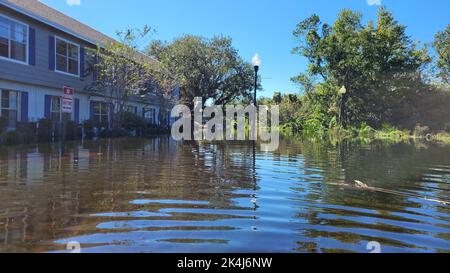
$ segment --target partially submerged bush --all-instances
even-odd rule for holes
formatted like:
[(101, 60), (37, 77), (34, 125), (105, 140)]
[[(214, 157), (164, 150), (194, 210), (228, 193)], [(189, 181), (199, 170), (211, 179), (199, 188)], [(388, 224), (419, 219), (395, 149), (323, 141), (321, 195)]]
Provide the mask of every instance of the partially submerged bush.
[(97, 124), (98, 123), (90, 119), (85, 121), (84, 121), (82, 126), (83, 126), (85, 137), (87, 139), (91, 139), (95, 137), (94, 127), (95, 128)]
[(123, 129), (131, 131), (132, 130), (140, 131), (144, 129), (146, 126), (146, 120), (141, 117), (135, 114), (127, 112), (122, 113), (122, 122), (121, 126)]
[(1, 116), (0, 119), (0, 133), (5, 132), (7, 129), (8, 125), (8, 121), (7, 117), (3, 116)]
[(123, 129), (105, 129), (100, 131), (99, 136), (101, 138), (112, 138), (129, 137), (130, 135), (130, 134), (127, 130)]
[(24, 144), (28, 144), (35, 143), (37, 140), (37, 132), (36, 123), (18, 123), (17, 125), (17, 129), (19, 140), (20, 143)]
[(4, 131), (4, 132), (0, 134), (0, 143), (7, 145), (12, 145), (19, 144), (19, 137), (17, 132), (15, 131)]
[(388, 124), (383, 124), (382, 129), (378, 131), (376, 131), (375, 136), (375, 138), (384, 139), (406, 139), (410, 137), (410, 133), (407, 131), (402, 131)]
[(66, 126), (66, 140), (76, 140), (81, 139), (81, 131), (79, 127), (75, 122), (70, 120), (71, 121), (67, 121)]
[(421, 126), (421, 124), (417, 124), (414, 129), (414, 136), (419, 137), (426, 137), (430, 132), (431, 134), (431, 129), (427, 126)]
[(37, 137), (39, 142), (51, 142), (53, 139), (53, 134), (54, 128), (53, 123), (51, 120), (47, 119), (40, 119), (38, 122)]
[(450, 133), (450, 122), (448, 123), (446, 123), (444, 127), (445, 132)]

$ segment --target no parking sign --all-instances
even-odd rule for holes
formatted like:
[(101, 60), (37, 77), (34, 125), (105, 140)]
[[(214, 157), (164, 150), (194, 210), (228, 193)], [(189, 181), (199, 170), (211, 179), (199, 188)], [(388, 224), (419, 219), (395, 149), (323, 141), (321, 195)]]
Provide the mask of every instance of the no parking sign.
[(62, 102), (62, 112), (71, 114), (73, 112), (74, 98), (74, 89), (69, 87), (63, 87), (64, 95), (63, 93)]

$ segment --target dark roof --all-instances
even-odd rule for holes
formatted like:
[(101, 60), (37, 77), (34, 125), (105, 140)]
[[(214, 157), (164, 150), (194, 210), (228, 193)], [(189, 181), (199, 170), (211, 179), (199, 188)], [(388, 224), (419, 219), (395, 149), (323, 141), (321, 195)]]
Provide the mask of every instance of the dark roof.
[(0, 0), (0, 3), (12, 8), (21, 13), (52, 26), (95, 45), (98, 44), (105, 44), (114, 41), (113, 39), (102, 33), (48, 6), (37, 0)]

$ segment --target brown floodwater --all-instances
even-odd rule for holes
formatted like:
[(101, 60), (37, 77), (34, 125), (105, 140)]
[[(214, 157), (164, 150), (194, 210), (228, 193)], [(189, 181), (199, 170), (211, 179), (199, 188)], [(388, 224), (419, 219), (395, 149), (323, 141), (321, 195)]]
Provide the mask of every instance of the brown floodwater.
[[(63, 150), (59, 144), (43, 144), (28, 146), (0, 147), (0, 252), (65, 252), (69, 242), (79, 242), (82, 252), (357, 252), (368, 252), (368, 242), (379, 243), (382, 252), (450, 252), (450, 206), (426, 199), (450, 200), (450, 147), (433, 143), (408, 144), (404, 143), (392, 144), (377, 142), (367, 145), (347, 143), (336, 145), (282, 140), (279, 151), (270, 153), (254, 150), (252, 143), (236, 142), (213, 144), (182, 143), (173, 141), (167, 136), (151, 139), (124, 139), (66, 143)], [(370, 190), (353, 186), (356, 179), (386, 192)]]

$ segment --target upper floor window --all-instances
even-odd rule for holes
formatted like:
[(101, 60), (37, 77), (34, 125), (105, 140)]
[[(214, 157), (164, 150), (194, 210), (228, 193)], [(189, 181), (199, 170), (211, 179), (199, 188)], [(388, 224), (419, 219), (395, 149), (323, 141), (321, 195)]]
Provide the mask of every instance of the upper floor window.
[(27, 51), (28, 43), (28, 26), (12, 20), (7, 18), (0, 15), (0, 57), (6, 58), (21, 62), (27, 62), (28, 54), (28, 49)]
[(67, 73), (74, 75), (79, 75), (79, 70), (80, 58), (79, 53), (80, 49), (78, 45), (59, 38), (55, 38), (56, 48), (56, 67), (55, 65), (57, 71)]

